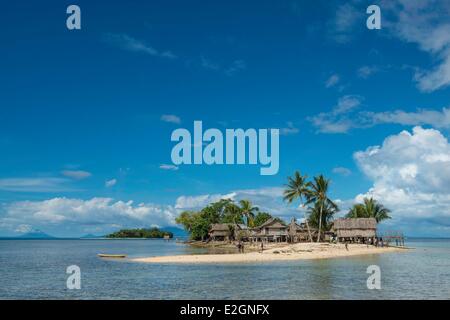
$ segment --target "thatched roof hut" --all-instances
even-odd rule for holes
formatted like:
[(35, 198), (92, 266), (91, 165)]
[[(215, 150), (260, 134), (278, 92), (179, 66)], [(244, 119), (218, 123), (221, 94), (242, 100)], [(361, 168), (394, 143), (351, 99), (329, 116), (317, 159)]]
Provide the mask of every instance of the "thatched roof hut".
[(288, 227), (283, 222), (278, 219), (274, 218), (270, 218), (265, 222), (261, 225), (253, 229), (257, 234), (264, 235), (287, 235), (287, 229)]
[(234, 228), (234, 224), (228, 223), (219, 223), (217, 224), (212, 224), (209, 233), (209, 237), (214, 238), (221, 237), (226, 238), (230, 237)]
[(332, 229), (336, 234), (338, 238), (371, 238), (376, 237), (377, 223), (375, 218), (343, 218), (335, 220)]
[(235, 238), (239, 236), (240, 238), (247, 237), (249, 233), (248, 228), (244, 224), (224, 223), (220, 223), (218, 224), (212, 224), (209, 233), (209, 237), (216, 240), (226, 240), (233, 237)]
[(290, 238), (293, 242), (309, 240), (309, 234), (310, 232), (311, 233), (311, 237), (315, 237), (317, 233), (317, 229), (310, 227), (309, 228), (309, 232), (308, 231), (308, 226), (304, 223), (297, 223), (295, 219), (293, 218), (288, 226), (288, 234)]
[(286, 224), (279, 219), (275, 218), (270, 218), (265, 222), (261, 225), (250, 230), (250, 236), (249, 238), (253, 241), (282, 241), (286, 240), (288, 227)]

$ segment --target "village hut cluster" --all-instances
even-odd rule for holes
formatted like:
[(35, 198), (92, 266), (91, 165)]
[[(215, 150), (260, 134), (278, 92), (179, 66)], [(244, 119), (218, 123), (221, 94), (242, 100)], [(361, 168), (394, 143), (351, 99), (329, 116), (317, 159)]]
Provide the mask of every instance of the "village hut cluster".
[[(318, 236), (318, 230), (307, 225), (307, 223), (298, 223), (293, 218), (288, 225), (279, 219), (271, 218), (261, 225), (254, 228), (249, 228), (243, 224), (234, 224), (230, 223), (216, 224), (212, 225), (209, 234), (210, 241), (231, 241), (235, 240), (252, 243), (265, 242), (285, 242), (292, 243), (316, 241)], [(377, 233), (377, 223), (375, 218), (341, 218), (334, 221), (332, 228), (328, 231), (322, 232), (320, 241), (331, 242), (370, 244), (380, 246), (389, 245), (394, 238), (396, 245), (404, 245), (403, 235), (397, 234), (395, 238), (390, 236), (383, 240), (383, 237)]]

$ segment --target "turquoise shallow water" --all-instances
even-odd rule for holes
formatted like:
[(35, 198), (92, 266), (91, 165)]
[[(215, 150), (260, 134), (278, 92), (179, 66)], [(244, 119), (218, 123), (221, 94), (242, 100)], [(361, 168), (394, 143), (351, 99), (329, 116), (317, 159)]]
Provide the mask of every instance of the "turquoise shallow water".
[[(450, 299), (450, 240), (437, 240), (415, 239), (406, 244), (417, 249), (408, 252), (312, 261), (280, 262), (257, 264), (208, 265), (161, 265), (134, 263), (125, 261), (110, 261), (97, 258), (96, 253), (126, 253), (131, 257), (196, 253), (206, 253), (204, 249), (196, 249), (180, 244), (158, 240), (0, 240), (0, 298), (7, 299)], [(78, 265), (81, 269), (81, 290), (70, 290), (66, 288), (66, 268), (70, 265)], [(366, 267), (376, 264), (381, 268), (381, 290), (368, 290), (366, 284), (367, 276)]]

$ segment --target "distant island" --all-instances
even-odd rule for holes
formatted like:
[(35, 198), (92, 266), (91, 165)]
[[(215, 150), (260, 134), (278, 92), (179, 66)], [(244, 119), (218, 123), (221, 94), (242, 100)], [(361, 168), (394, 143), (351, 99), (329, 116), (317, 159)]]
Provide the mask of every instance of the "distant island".
[(153, 228), (147, 229), (141, 228), (143, 229), (123, 229), (113, 233), (106, 235), (106, 238), (164, 238), (168, 237), (169, 238), (173, 238), (173, 233), (168, 231), (161, 230), (155, 227)]
[(87, 234), (85, 235), (80, 237), (80, 239), (100, 239), (104, 237), (102, 236), (92, 234)]
[(21, 235), (22, 236), (20, 236), (16, 238), (25, 239), (55, 239), (55, 237), (49, 235), (40, 230), (36, 229)]

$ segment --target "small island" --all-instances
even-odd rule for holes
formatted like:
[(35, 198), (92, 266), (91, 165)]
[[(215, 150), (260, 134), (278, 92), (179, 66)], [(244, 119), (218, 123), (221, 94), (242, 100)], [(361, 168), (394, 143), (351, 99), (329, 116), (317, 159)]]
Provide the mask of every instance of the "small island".
[(401, 232), (378, 232), (377, 227), (380, 222), (390, 218), (390, 210), (374, 198), (364, 198), (362, 202), (353, 204), (345, 216), (334, 217), (341, 211), (336, 203), (328, 196), (330, 181), (322, 175), (316, 176), (310, 181), (297, 170), (293, 176), (289, 177), (283, 193), (283, 199), (289, 204), (296, 202), (300, 212), (304, 217), (302, 223), (293, 216), (289, 224), (280, 217), (273, 216), (269, 213), (262, 211), (249, 200), (241, 199), (237, 204), (234, 199), (221, 199), (206, 206), (198, 211), (184, 211), (176, 218), (176, 222), (184, 227), (191, 237), (187, 244), (208, 248), (223, 249), (224, 252), (217, 254), (195, 254), (137, 258), (131, 261), (153, 263), (232, 263), (334, 258), (402, 251), (405, 252), (404, 237)]
[(173, 239), (173, 233), (167, 231), (161, 230), (155, 227), (147, 229), (143, 228), (137, 229), (122, 229), (116, 232), (106, 235), (106, 238), (131, 238), (144, 239), (142, 238), (149, 239)]

